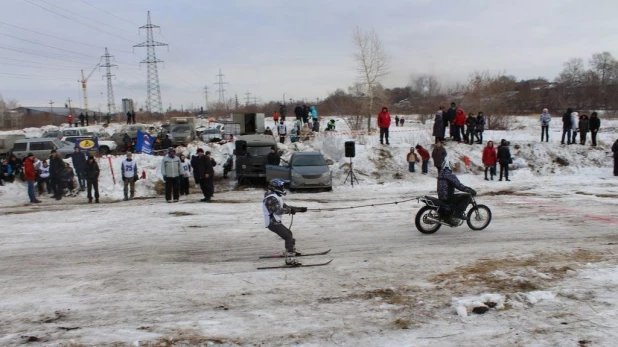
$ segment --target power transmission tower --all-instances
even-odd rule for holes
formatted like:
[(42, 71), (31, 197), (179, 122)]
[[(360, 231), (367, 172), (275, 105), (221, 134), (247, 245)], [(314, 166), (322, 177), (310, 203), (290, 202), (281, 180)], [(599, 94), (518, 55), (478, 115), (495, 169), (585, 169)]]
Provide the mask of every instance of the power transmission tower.
[(53, 113), (53, 105), (54, 103), (51, 99), (49, 103), (50, 105), (50, 113)]
[(205, 102), (205, 106), (204, 110), (207, 110), (208, 108), (208, 97), (209, 91), (208, 93), (208, 88), (206, 85), (204, 88)]
[(107, 78), (107, 99), (108, 112), (111, 116), (116, 113), (113, 88), (112, 82), (112, 78), (115, 76), (111, 72), (111, 67), (117, 67), (117, 65), (111, 63), (111, 58), (114, 58), (108, 52), (107, 46), (105, 49), (105, 55), (100, 58), (104, 59), (104, 63), (99, 66), (106, 68), (106, 73), (103, 77)]
[(254, 96), (253, 101), (254, 106), (257, 106), (257, 97), (255, 97)]
[(160, 29), (160, 27), (151, 23), (150, 11), (148, 11), (147, 18), (147, 24), (138, 29), (146, 29), (147, 35), (147, 40), (140, 44), (133, 46), (136, 47), (147, 47), (147, 58), (139, 63), (147, 64), (147, 89), (146, 110), (149, 112), (156, 112), (163, 113), (162, 102), (159, 81), (157, 63), (162, 63), (163, 61), (156, 58), (155, 47), (158, 46), (169, 46), (165, 43), (154, 41), (153, 29), (156, 28)]
[(251, 94), (248, 90), (246, 94), (245, 92), (245, 96), (246, 106), (248, 107), (250, 104), (251, 96), (250, 98)]
[(221, 69), (219, 69), (219, 74), (215, 76), (218, 77), (218, 82), (214, 83), (219, 86), (218, 87), (218, 96), (219, 98), (218, 103), (221, 105), (225, 105), (225, 92), (224, 85), (228, 84), (227, 82), (223, 82), (223, 77), (226, 75), (223, 75)]

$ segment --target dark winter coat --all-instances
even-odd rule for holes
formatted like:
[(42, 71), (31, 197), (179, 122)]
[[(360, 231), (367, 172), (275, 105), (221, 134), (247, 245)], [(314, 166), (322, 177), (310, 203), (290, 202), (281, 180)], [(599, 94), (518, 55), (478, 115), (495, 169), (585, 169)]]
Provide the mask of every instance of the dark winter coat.
[(272, 153), (272, 152), (267, 155), (267, 164), (269, 165), (273, 165), (277, 166), (280, 165), (280, 156), (276, 153)]
[(474, 131), (476, 127), (477, 123), (477, 118), (473, 116), (468, 116), (468, 117), (466, 120), (466, 125), (468, 130)]
[(82, 152), (73, 152), (71, 155), (73, 166), (76, 172), (80, 172), (81, 173), (84, 169), (87, 160), (86, 159), (86, 155)]
[(442, 112), (437, 112), (435, 116), (435, 117), (432, 136), (440, 138), (444, 138), (445, 134), (445, 130)]
[(285, 118), (287, 114), (287, 109), (285, 105), (281, 105), (280, 108), (279, 112), (281, 117)]
[(208, 174), (212, 176), (214, 175), (214, 169), (212, 163), (212, 161), (208, 158), (209, 157), (205, 155), (197, 159), (197, 169), (199, 176), (200, 179), (204, 179), (206, 174)]
[(581, 133), (586, 133), (590, 131), (590, 121), (587, 117), (583, 117), (579, 122), (579, 129)]
[(50, 172), (50, 178), (58, 178), (60, 177), (60, 173), (64, 168), (65, 167), (64, 162), (59, 155), (54, 158), (50, 158), (49, 162)]
[(450, 108), (449, 108), (444, 115), (443, 119), (445, 126), (448, 125), (449, 122), (453, 122), (455, 119), (456, 113), (456, 109)]
[(563, 127), (565, 129), (570, 129), (572, 125), (571, 114), (574, 111), (570, 108), (569, 107), (562, 117)]
[(70, 167), (65, 167), (60, 171), (59, 175), (60, 179), (61, 179), (66, 182), (71, 180), (74, 178), (75, 174), (72, 168)]
[(95, 160), (93, 160), (92, 163), (87, 162), (85, 165), (84, 170), (84, 174), (87, 181), (93, 182), (98, 180), (100, 172), (99, 166)]
[(486, 122), (486, 118), (485, 115), (483, 115), (479, 114), (476, 119), (477, 119), (476, 127), (476, 131), (479, 132), (483, 132), (485, 129)]
[(473, 191), (472, 188), (463, 185), (453, 173), (450, 169), (445, 169), (440, 172), (438, 177), (438, 181), (437, 185), (438, 195), (439, 199), (445, 201), (450, 201), (455, 193), (455, 189), (462, 191), (471, 193)]
[(509, 146), (504, 145), (500, 145), (498, 148), (498, 152), (497, 154), (498, 160), (501, 165), (508, 165), (511, 159), (511, 155), (510, 151)]
[[(294, 113), (297, 118), (301, 118), (303, 115), (303, 108), (300, 106), (296, 106), (294, 110)], [(306, 112), (305, 113), (306, 115)]]
[(599, 118), (597, 117), (591, 117), (589, 121), (590, 132), (591, 131), (598, 131), (600, 127), (601, 123)]
[(618, 160), (618, 141), (617, 139), (615, 143), (614, 143), (612, 147), (612, 151), (614, 154), (614, 159), (617, 160)]
[(434, 162), (434, 166), (437, 168), (441, 168), (444, 161), (447, 155), (447, 151), (444, 147), (438, 148), (440, 147), (435, 147), (432, 152), (432, 157)]

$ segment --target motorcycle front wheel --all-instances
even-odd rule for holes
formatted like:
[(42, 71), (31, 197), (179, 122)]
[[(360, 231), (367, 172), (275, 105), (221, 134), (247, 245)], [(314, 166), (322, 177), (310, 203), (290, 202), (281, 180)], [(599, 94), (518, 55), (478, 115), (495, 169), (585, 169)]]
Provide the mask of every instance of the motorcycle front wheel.
[(426, 220), (429, 217), (438, 220), (440, 219), (438, 212), (434, 209), (428, 206), (424, 206), (418, 211), (416, 215), (415, 222), (416, 227), (421, 233), (426, 234), (432, 234), (436, 232), (441, 226), (441, 224)]
[(472, 209), (468, 212), (467, 221), (468, 226), (473, 230), (482, 230), (486, 228), (490, 223), (492, 218), (492, 214), (490, 210), (487, 206), (483, 205), (477, 205), (477, 207)]

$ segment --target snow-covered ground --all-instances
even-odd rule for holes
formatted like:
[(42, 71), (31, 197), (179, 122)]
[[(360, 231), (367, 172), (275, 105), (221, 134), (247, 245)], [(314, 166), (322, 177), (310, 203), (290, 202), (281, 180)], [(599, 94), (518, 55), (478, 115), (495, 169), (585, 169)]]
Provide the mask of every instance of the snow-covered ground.
[[(196, 345), (327, 346), (614, 346), (618, 335), (618, 262), (614, 251), (618, 240), (618, 180), (612, 175), (609, 148), (616, 134), (603, 131), (599, 148), (559, 145), (559, 123), (552, 130), (552, 143), (539, 143), (536, 119), (522, 117), (511, 132), (485, 132), (486, 140), (510, 139), (515, 160), (510, 182), (484, 181), (480, 170), (482, 145), (447, 144), (446, 149), (458, 168), (460, 180), (479, 191), (478, 201), (491, 207), (494, 219), (486, 230), (474, 233), (465, 226), (424, 235), (415, 230), (413, 217), (420, 206), (417, 202), (298, 214), (292, 227), (300, 251), (333, 249), (328, 256), (302, 259), (307, 262), (334, 259), (327, 267), (258, 271), (255, 267), (278, 264), (280, 260), (257, 260), (258, 255), (281, 252), (284, 242), (263, 227), (260, 188), (233, 189), (232, 182), (219, 183), (214, 204), (199, 204), (197, 191), (177, 204), (167, 204), (154, 191), (160, 158), (137, 155), (138, 166), (146, 171), (147, 179), (138, 182), (138, 200), (121, 202), (121, 186), (113, 183), (108, 158), (100, 158), (103, 205), (87, 205), (83, 196), (29, 206), (23, 184), (0, 186), (0, 298), (0, 346), (27, 344), (35, 346), (192, 346)], [(391, 147), (380, 146), (376, 135), (351, 135), (340, 120), (337, 135), (321, 136), (305, 143), (283, 145), (287, 157), (295, 150), (319, 149), (334, 162), (334, 192), (289, 194), (285, 200), (292, 205), (326, 209), (406, 200), (418, 195), (435, 194), (435, 168), (426, 176), (406, 171), (405, 154), (416, 143), (431, 147), (430, 126), (410, 122), (403, 128), (392, 128)], [(357, 157), (352, 161), (361, 185), (343, 185), (348, 160), (343, 156), (343, 141), (357, 140)], [(231, 146), (208, 145), (216, 160), (223, 161)], [(462, 157), (469, 156), (472, 166), (465, 168)], [(111, 157), (115, 171), (122, 157)], [(604, 126), (616, 128), (618, 122), (604, 121)], [(188, 147), (187, 153), (194, 151), (198, 144)]]

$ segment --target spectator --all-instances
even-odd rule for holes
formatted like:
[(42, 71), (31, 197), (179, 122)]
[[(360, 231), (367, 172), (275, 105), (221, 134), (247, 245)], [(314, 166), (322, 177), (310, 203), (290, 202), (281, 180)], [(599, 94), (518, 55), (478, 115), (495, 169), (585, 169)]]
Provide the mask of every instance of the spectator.
[(577, 112), (572, 112), (571, 115), (571, 121), (572, 127), (571, 125), (572, 131), (572, 139), (571, 144), (576, 144), (577, 140), (577, 135), (579, 131), (579, 113)]
[(589, 125), (591, 133), (592, 142), (592, 146), (597, 146), (597, 134), (601, 124), (599, 117), (598, 119), (598, 114), (597, 112), (593, 112), (589, 121)]
[(228, 178), (228, 173), (232, 171), (233, 169), (233, 157), (232, 155), (228, 155), (228, 157), (224, 165), (223, 166), (223, 178)]
[(478, 141), (477, 140), (478, 145), (483, 143), (483, 133), (485, 129), (486, 122), (486, 118), (483, 112), (479, 112), (477, 118), (477, 122), (475, 130), (476, 134), (475, 134)]
[(298, 119), (296, 120), (302, 119), (304, 113), (305, 115), (306, 113), (307, 112), (303, 112), (303, 109), (298, 103), (294, 109), (295, 118)]
[[(167, 149), (168, 154), (162, 159), (161, 171), (165, 184), (165, 198), (168, 203), (171, 203), (173, 197), (173, 202), (179, 202), (179, 184), (180, 179), (183, 174), (183, 171), (180, 160), (175, 154), (175, 150), (172, 146)], [(201, 150), (203, 154), (203, 149), (198, 149), (198, 154)]]
[(377, 123), (378, 126), (380, 130), (380, 143), (384, 145), (384, 137), (387, 145), (389, 145), (389, 129), (391, 122), (391, 117), (387, 107), (385, 106), (384, 105), (381, 111), (378, 116)]
[(180, 195), (183, 195), (188, 196), (189, 194), (189, 177), (191, 177), (191, 166), (189, 161), (186, 161), (186, 158), (184, 154), (180, 154), (180, 158), (182, 169), (182, 175), (180, 179)]
[(272, 146), (268, 155), (267, 156), (267, 164), (270, 165), (279, 166), (280, 164), (280, 157), (276, 150), (276, 146)]
[(48, 195), (52, 193), (52, 186), (50, 180), (50, 168), (48, 163), (45, 159), (39, 169), (38, 186), (38, 191), (41, 196), (45, 191)]
[(73, 122), (73, 118), (72, 114), (69, 114), (67, 118), (68, 124), (70, 129), (71, 126), (72, 127)]
[(487, 174), (489, 169), (491, 179), (493, 182), (494, 178), (495, 173), (496, 175), (497, 153), (493, 141), (488, 141), (487, 145), (484, 149), (482, 155), (482, 160), (485, 167), (485, 180), (487, 181), (489, 180)]
[(551, 120), (551, 116), (548, 112), (548, 108), (544, 108), (541, 115), (540, 116), (540, 121), (542, 129), (541, 140), (542, 143), (545, 137), (547, 143), (549, 140), (549, 128)]
[(404, 122), (405, 122), (404, 116), (401, 116), (400, 119), (400, 126), (402, 127), (404, 126)]
[(308, 115), (310, 112), (310, 110), (308, 106), (306, 105), (302, 105), (302, 112), (300, 116), (301, 117), (296, 119), (298, 120), (299, 118), (301, 120), (308, 117)]
[(87, 194), (88, 202), (92, 204), (93, 198), (92, 190), (94, 190), (94, 195), (95, 203), (99, 203), (99, 194), (98, 181), (100, 173), (100, 170), (98, 165), (94, 158), (91, 154), (88, 158), (84, 168), (84, 173), (87, 185)]
[(51, 154), (50, 163), (50, 177), (55, 200), (61, 200), (63, 194), (64, 188), (64, 183), (60, 176), (61, 173), (64, 168), (64, 162), (55, 150), (52, 150)]
[(131, 112), (131, 117), (133, 125), (134, 124), (136, 124), (136, 113), (133, 109)]
[(205, 155), (203, 149), (199, 148), (198, 151), (198, 170), (200, 178), (200, 186), (204, 196), (205, 197), (199, 201), (206, 202), (211, 202), (211, 199), (214, 194), (214, 171), (212, 163), (209, 157)]
[(330, 119), (325, 130), (326, 131), (335, 131), (336, 129), (335, 121), (334, 119)]
[(279, 111), (280, 117), (281, 120), (285, 121), (287, 113), (287, 109), (285, 105), (281, 103)]
[(395, 118), (396, 126), (397, 128), (399, 125), (399, 117), (397, 114)]
[(584, 114), (582, 114), (580, 118), (579, 124), (580, 140), (580, 144), (585, 146), (587, 135), (590, 129), (590, 122), (588, 116)]
[(320, 128), (320, 124), (318, 120), (316, 119), (317, 120), (313, 120), (312, 125), (312, 131), (315, 132), (319, 132)]
[(171, 133), (168, 131), (165, 135), (161, 141), (161, 148), (164, 149), (169, 148), (172, 146)]
[(473, 145), (474, 143), (474, 138), (476, 131), (477, 118), (475, 117), (474, 113), (469, 113), (468, 117), (466, 120), (466, 135), (465, 137), (469, 144), (469, 145)]
[(267, 127), (264, 133), (264, 135), (268, 135), (273, 136), (273, 133), (270, 127)]
[(450, 137), (453, 141), (455, 138), (454, 129), (453, 129), (457, 108), (456, 109), (456, 104), (452, 101), (451, 106), (448, 111), (447, 109), (445, 115), (443, 112), (443, 120), (445, 129), (450, 126)]
[(562, 115), (563, 130), (561, 144), (565, 144), (565, 135), (566, 137), (567, 142), (566, 144), (569, 145), (571, 144), (572, 125), (571, 114), (573, 112), (572, 108), (568, 108), (566, 112)]
[(36, 195), (34, 185), (36, 178), (36, 171), (34, 165), (34, 155), (30, 152), (25, 159), (24, 164), (24, 177), (27, 183), (27, 190), (30, 201), (30, 203), (40, 203), (41, 201), (36, 198)]
[(426, 175), (428, 172), (428, 164), (430, 159), (430, 155), (429, 152), (420, 145), (416, 145), (416, 147), (415, 147), (419, 154), (421, 158), (422, 164), (422, 174)]
[(439, 110), (436, 112), (434, 122), (432, 135), (435, 137), (435, 143), (441, 142), (444, 140), (445, 134), (445, 130), (443, 116), (443, 111), (445, 107), (443, 106), (439, 106)]
[(287, 135), (287, 127), (285, 124), (283, 119), (280, 119), (280, 122), (278, 126), (277, 125), (277, 130), (281, 145), (285, 143), (285, 139)]
[(280, 117), (278, 112), (276, 110), (273, 114), (273, 118), (275, 125), (276, 126), (278, 122)]
[(464, 126), (466, 122), (466, 117), (465, 113), (462, 108), (458, 108), (456, 112), (455, 121), (454, 119), (455, 129), (454, 127), (455, 132), (455, 136), (454, 140), (458, 141), (458, 143), (461, 143), (462, 139), (462, 137), (465, 138), (465, 133)]
[(16, 177), (18, 177), (22, 178), (23, 176), (22, 177), (23, 172), (22, 163), (15, 155), (11, 155), (8, 161), (8, 164), (11, 168), (11, 182), (13, 182), (14, 181)]
[(418, 157), (414, 151), (414, 147), (411, 147), (406, 157), (406, 161), (408, 162), (409, 166), (408, 165), (409, 172), (415, 172), (415, 163), (420, 161), (419, 160)]
[(63, 162), (64, 166), (60, 173), (60, 178), (62, 182), (63, 186), (60, 194), (64, 193), (64, 189), (66, 186), (67, 191), (65, 196), (76, 196), (76, 189), (74, 180), (75, 174), (73, 168), (67, 163)]
[(127, 201), (134, 198), (135, 190), (135, 183), (138, 178), (138, 169), (135, 163), (132, 158), (132, 153), (126, 153), (126, 159), (122, 162), (121, 167), (121, 174), (123, 181), (123, 190), (124, 196), (123, 201)]
[(0, 166), (0, 185), (4, 185), (4, 182), (13, 182), (12, 175), (12, 169), (7, 160), (6, 159), (2, 159)]
[(510, 181), (509, 176), (509, 166), (512, 162), (512, 159), (509, 147), (509, 142), (504, 139), (501, 140), (501, 145), (498, 147), (497, 158), (500, 165), (500, 176), (499, 181), (503, 181), (503, 177), (507, 180), (505, 181)]
[[(317, 121), (318, 119), (318, 114), (317, 110), (315, 106), (311, 106), (310, 109), (310, 111), (308, 115), (310, 115), (312, 121)], [(304, 122), (307, 123), (307, 121)]]
[(199, 157), (197, 153), (197, 151), (191, 158), (190, 163), (191, 163), (195, 184), (197, 186), (198, 186), (200, 182), (200, 178), (198, 169), (198, 165)]
[(85, 117), (83, 113), (80, 113), (79, 118), (80, 126), (82, 126), (83, 127), (85, 123)]
[[(441, 170), (442, 166), (447, 155), (447, 151), (446, 150), (443, 146), (442, 142), (437, 142), (439, 143), (436, 143), (434, 148), (432, 152), (432, 157), (434, 162), (434, 166), (435, 166), (439, 174)], [(419, 149), (419, 151), (420, 152), (422, 157), (422, 154)]]
[(131, 124), (132, 116), (131, 111), (127, 111), (127, 115), (126, 113), (127, 119), (127, 123), (125, 124)]
[(86, 157), (84, 153), (80, 151), (79, 147), (77, 145), (74, 147), (74, 151), (71, 155), (74, 170), (77, 177), (80, 191), (85, 191), (85, 183), (84, 170), (86, 162)]
[(614, 171), (613, 169), (614, 176), (618, 176), (618, 140), (616, 140), (611, 149), (614, 155)]
[[(89, 126), (89, 116), (87, 111), (85, 115), (86, 126)], [(94, 116), (93, 114), (93, 118), (94, 120)], [(96, 124), (96, 119), (95, 122)]]

